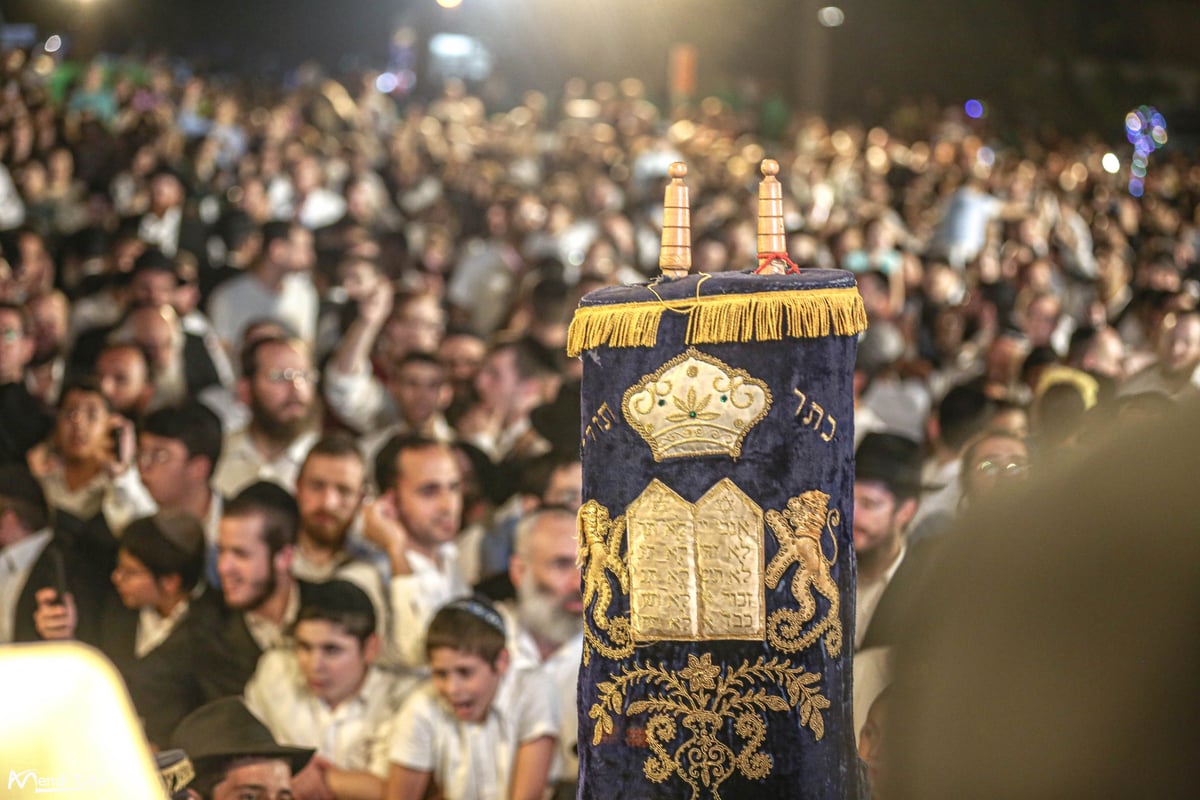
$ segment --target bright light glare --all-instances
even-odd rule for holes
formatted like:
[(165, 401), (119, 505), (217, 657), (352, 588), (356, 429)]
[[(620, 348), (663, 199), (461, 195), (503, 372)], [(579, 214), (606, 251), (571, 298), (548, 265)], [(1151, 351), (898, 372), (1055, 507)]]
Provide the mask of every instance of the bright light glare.
[(463, 0), (437, 0), (438, 5), (446, 9), (451, 9), (456, 8), (460, 6)]
[(818, 21), (822, 26), (831, 28), (840, 26), (844, 23), (845, 15), (841, 8), (834, 6), (827, 6), (819, 9), (817, 13)]
[(376, 90), (384, 94), (389, 94), (394, 91), (399, 85), (399, 81), (396, 75), (390, 72), (384, 72), (379, 75), (375, 82)]
[(1102, 158), (1102, 166), (1107, 173), (1112, 174), (1118, 173), (1120, 169), (1120, 160), (1118, 156), (1111, 152), (1107, 152)]

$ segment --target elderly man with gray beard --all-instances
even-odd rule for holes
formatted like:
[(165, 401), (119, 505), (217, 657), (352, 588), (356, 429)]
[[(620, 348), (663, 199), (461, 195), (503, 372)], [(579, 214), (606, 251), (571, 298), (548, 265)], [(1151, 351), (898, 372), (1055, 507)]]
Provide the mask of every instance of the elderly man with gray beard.
[(583, 638), (581, 575), (577, 560), (576, 510), (560, 506), (551, 506), (535, 511), (522, 519), (516, 530), (515, 551), (510, 562), (510, 576), (516, 591), (516, 600), (500, 605), (509, 633), (508, 651), (512, 654), (514, 667), (541, 666), (545, 674), (553, 678), (562, 720), (560, 751), (550, 775), (558, 777), (554, 797), (573, 798), (578, 775), (576, 690)]

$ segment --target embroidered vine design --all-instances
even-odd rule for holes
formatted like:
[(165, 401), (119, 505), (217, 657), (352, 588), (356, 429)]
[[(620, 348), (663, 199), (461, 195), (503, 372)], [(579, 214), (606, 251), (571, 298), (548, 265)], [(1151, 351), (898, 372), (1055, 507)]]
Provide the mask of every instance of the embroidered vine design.
[[(579, 511), (580, 539), (578, 561), (583, 570), (583, 603), (586, 615), (589, 608), (595, 628), (589, 625), (584, 626), (583, 664), (589, 664), (592, 650), (609, 659), (618, 660), (629, 657), (633, 653), (634, 645), (628, 616), (608, 617), (608, 611), (613, 599), (613, 590), (609, 576), (615, 578), (622, 593), (629, 594), (629, 575), (627, 566), (619, 554), (625, 530), (625, 520), (623, 515), (611, 520), (608, 510), (594, 500), (588, 500)], [(599, 636), (602, 631), (607, 637)]]
[[(662, 783), (675, 774), (692, 788), (691, 799), (698, 800), (702, 791), (720, 800), (719, 786), (736, 771), (751, 781), (769, 776), (774, 763), (770, 755), (760, 751), (766, 732), (765, 714), (799, 708), (801, 726), (808, 728), (819, 741), (825, 732), (822, 710), (830, 707), (830, 701), (819, 692), (820, 673), (813, 673), (776, 658), (759, 657), (754, 663), (745, 662), (735, 669), (712, 664), (712, 654), (688, 655), (688, 667), (677, 672), (664, 667), (636, 663), (598, 685), (598, 699), (588, 712), (594, 722), (593, 745), (614, 732), (614, 716), (651, 713), (646, 726), (646, 741), (651, 753), (642, 766), (645, 776), (656, 783)], [(730, 720), (741, 747), (736, 751), (718, 737)], [(628, 703), (627, 694), (634, 685), (645, 685), (651, 696)], [(681, 734), (680, 725), (688, 738), (672, 749)]]
[[(805, 649), (825, 635), (825, 648), (832, 657), (841, 651), (843, 635), (840, 614), (839, 590), (831, 572), (836, 556), (836, 541), (832, 530), (840, 524), (840, 512), (836, 509), (828, 510), (829, 495), (814, 489), (790, 499), (784, 512), (767, 510), (765, 518), (779, 545), (779, 550), (768, 565), (765, 574), (765, 584), (769, 588), (775, 589), (793, 564), (797, 568), (791, 579), (791, 590), (799, 609), (778, 609), (768, 617), (767, 635), (770, 643), (780, 650), (793, 653)], [(826, 615), (808, 630), (803, 630), (816, 618), (817, 606), (814, 592), (823, 596), (829, 601), (829, 609)], [(827, 528), (834, 543), (835, 552), (832, 558), (825, 555), (821, 542), (822, 528)]]

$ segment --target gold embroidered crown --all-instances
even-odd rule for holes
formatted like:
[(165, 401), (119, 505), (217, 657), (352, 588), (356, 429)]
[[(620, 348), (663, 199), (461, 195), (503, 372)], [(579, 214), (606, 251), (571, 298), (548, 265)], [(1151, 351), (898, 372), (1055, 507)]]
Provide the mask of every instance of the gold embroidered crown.
[(691, 347), (686, 352), (666, 363), (657, 371), (646, 376), (625, 393), (622, 405), (625, 418), (649, 445), (656, 461), (685, 456), (717, 455), (740, 456), (743, 439), (751, 428), (767, 415), (773, 399), (767, 384)]

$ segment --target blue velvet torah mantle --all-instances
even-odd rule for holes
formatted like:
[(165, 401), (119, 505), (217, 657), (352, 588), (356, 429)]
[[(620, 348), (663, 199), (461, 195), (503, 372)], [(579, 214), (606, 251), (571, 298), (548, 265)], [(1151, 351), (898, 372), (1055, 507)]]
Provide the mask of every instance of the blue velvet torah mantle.
[(851, 695), (855, 570), (852, 547), (853, 455), (853, 363), (865, 316), (852, 274), (838, 270), (808, 270), (783, 276), (722, 273), (598, 290), (584, 297), (572, 324), (567, 351), (583, 357), (581, 440), (585, 501), (579, 518), (585, 616), (585, 647), (578, 692), (580, 800), (695, 798), (828, 799), (859, 796)]

